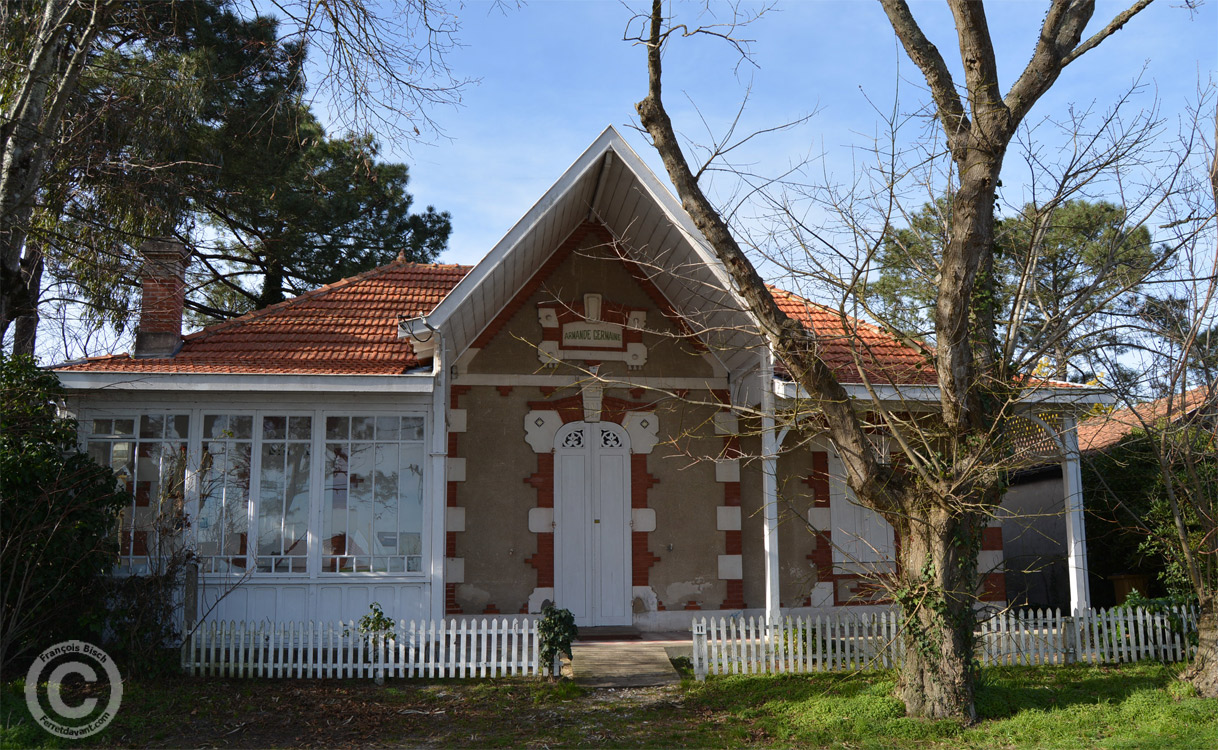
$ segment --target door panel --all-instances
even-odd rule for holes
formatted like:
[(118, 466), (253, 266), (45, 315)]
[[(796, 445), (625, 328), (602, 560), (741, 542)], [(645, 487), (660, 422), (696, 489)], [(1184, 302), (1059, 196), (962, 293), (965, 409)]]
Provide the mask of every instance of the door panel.
[(556, 559), (555, 597), (558, 605), (570, 610), (579, 621), (590, 617), (587, 565), (587, 549), (586, 528), (589, 523), (589, 510), (585, 499), (587, 480), (585, 454), (564, 451), (559, 454), (555, 465), (558, 476), (556, 504)]
[(627, 490), (628, 485), (626, 456), (620, 453), (606, 455), (602, 452), (598, 457), (596, 497), (598, 504), (597, 512), (600, 523), (594, 525), (597, 564), (592, 574), (596, 580), (593, 589), (596, 596), (595, 607), (598, 617), (606, 624), (631, 624), (629, 571), (630, 548)]
[(628, 625), (632, 621), (630, 564), (629, 453), (628, 436), (618, 425), (606, 423), (598, 424), (576, 423), (565, 427), (556, 435), (555, 484), (556, 559), (555, 598), (557, 604), (572, 611), (578, 625)]

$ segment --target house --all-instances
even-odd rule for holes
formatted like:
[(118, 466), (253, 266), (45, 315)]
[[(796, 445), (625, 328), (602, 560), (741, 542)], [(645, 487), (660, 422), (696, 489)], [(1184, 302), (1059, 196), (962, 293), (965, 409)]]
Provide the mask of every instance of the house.
[[(200, 613), (219, 619), (357, 619), (376, 601), (395, 619), (537, 612), (547, 600), (574, 611), (580, 625), (633, 625), (641, 629), (687, 629), (691, 609), (724, 613), (875, 605), (865, 574), (891, 564), (892, 529), (875, 514), (852, 503), (829, 440), (788, 429), (799, 389), (775, 373), (771, 355), (729, 285), (726, 274), (675, 200), (612, 127), (595, 141), (479, 264), (472, 267), (395, 262), (249, 315), (181, 336), (183, 251), (171, 245), (149, 246), (141, 323), (134, 352), (58, 366), (91, 453), (122, 471), (136, 497), (123, 525), (123, 561), (138, 570), (158, 542), (154, 522), (165, 479), (181, 466), (187, 539), (200, 557)], [(827, 358), (853, 395), (865, 396), (854, 356), (888, 399), (936, 400), (934, 379), (916, 354), (865, 322), (843, 320), (794, 294), (776, 291), (780, 305), (816, 333)], [(1068, 428), (1071, 408), (1100, 398), (1092, 391), (1037, 389), (1028, 402), (1061, 410)], [(988, 599), (1003, 601), (1001, 534), (985, 536)], [(1084, 545), (1082, 525), (1074, 525), (1072, 548)]]
[[(1044, 452), (1041, 460), (1016, 473), (1003, 503), (1009, 514), (1003, 526), (1007, 591), (1012, 603), (1034, 607), (1069, 607), (1068, 558), (1065, 529), (1067, 520), (1061, 511), (1064, 492), (1063, 467), (1050, 452)], [(1081, 463), (1112, 448), (1128, 438), (1133, 431), (1167, 418), (1170, 407), (1173, 421), (1196, 418), (1202, 409), (1213, 409), (1214, 395), (1208, 387), (1198, 387), (1184, 393), (1112, 411), (1093, 414), (1079, 422), (1077, 429)], [(1122, 603), (1133, 578), (1145, 594), (1150, 571), (1126, 569), (1121, 559), (1138, 546), (1123, 525), (1093, 513), (1089, 521), (1099, 530), (1101, 547), (1091, 551), (1089, 588), (1095, 585), (1097, 606), (1110, 606)], [(1087, 486), (1084, 490), (1089, 497), (1104, 493), (1107, 488)]]

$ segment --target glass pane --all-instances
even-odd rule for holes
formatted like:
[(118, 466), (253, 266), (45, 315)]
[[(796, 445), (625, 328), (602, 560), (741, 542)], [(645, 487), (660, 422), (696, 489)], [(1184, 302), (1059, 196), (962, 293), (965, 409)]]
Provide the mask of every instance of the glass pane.
[(259, 523), (258, 554), (265, 555), (280, 554), (282, 542), (281, 538), (285, 481), (285, 457), (282, 444), (263, 444), (261, 452), (261, 467), (259, 501)]
[(97, 419), (93, 421), (93, 434), (98, 435), (108, 435), (112, 434), (113, 426), (112, 420), (104, 419)]
[[(150, 442), (140, 442), (137, 448), (137, 457), (135, 480), (135, 504), (136, 508), (160, 507), (160, 444)], [(137, 519), (137, 521), (148, 521), (151, 519)]]
[(228, 415), (204, 415), (203, 422), (203, 432), (204, 438), (210, 438), (217, 439), (225, 437), (228, 430)]
[(327, 417), (326, 422), (326, 437), (328, 440), (347, 439), (349, 435), (349, 417)]
[(168, 418), (166, 437), (172, 439), (187, 439), (189, 436), (189, 423), (190, 419), (189, 415), (174, 415)]
[(352, 417), (352, 431), (351, 438), (354, 440), (372, 440), (374, 436), (374, 424), (375, 420), (371, 417)]
[(348, 463), (345, 443), (327, 443), (324, 470), (324, 496), (322, 534), (323, 554), (345, 554), (346, 522), (348, 487)]
[(253, 418), (250, 416), (231, 416), (229, 425), (233, 438), (240, 439), (250, 439), (252, 436), (252, 426)]
[(286, 432), (287, 418), (283, 416), (268, 416), (263, 418), (262, 423), (262, 436), (264, 440), (284, 440), (286, 437)]
[(91, 459), (100, 465), (105, 466), (110, 466), (110, 447), (109, 443), (103, 442), (89, 442), (87, 448), (88, 455)]
[(421, 555), (421, 533), (402, 533), (400, 536), (400, 543), (401, 547), (400, 554), (407, 555)]
[(293, 444), (288, 447), (286, 470), (286, 485), (284, 523), (284, 555), (306, 556), (310, 502), (311, 451), (308, 444)]
[(164, 425), (164, 420), (162, 415), (144, 415), (141, 417), (140, 438), (158, 438), (162, 437)]
[(401, 434), (403, 440), (423, 440), (423, 430), (424, 420), (420, 417), (402, 417)]
[(400, 433), (400, 417), (376, 417), (376, 439), (379, 441), (398, 441)]
[(310, 440), (312, 436), (311, 417), (305, 416), (294, 416), (289, 418), (289, 423), (288, 438), (294, 440)]
[(129, 436), (133, 436), (135, 431), (135, 419), (116, 419), (114, 422), (114, 433), (118, 435)]
[(374, 452), (371, 444), (353, 444), (350, 449), (349, 466), (349, 483), (347, 533), (347, 554), (366, 555), (372, 548), (374, 529), (374, 518), (373, 495)]
[(375, 510), (374, 529), (375, 535), (373, 553), (379, 555), (398, 555), (398, 452), (396, 443), (377, 443), (375, 445), (375, 472), (374, 495)]
[[(400, 444), (400, 461), (401, 465), (399, 489), (400, 497), (400, 530), (404, 532), (421, 532), (423, 521), (423, 473), (424, 449), (422, 444)], [(420, 554), (421, 550), (417, 549), (413, 552), (405, 552), (402, 554)]]

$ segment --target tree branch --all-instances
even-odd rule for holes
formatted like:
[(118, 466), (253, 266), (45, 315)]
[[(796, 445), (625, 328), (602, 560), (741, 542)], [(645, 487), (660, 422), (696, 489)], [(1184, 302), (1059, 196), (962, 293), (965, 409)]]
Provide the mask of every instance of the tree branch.
[(905, 0), (880, 0), (894, 30), (909, 56), (921, 70), (931, 90), (937, 113), (948, 140), (949, 147), (954, 153), (963, 144), (961, 136), (969, 132), (971, 125), (946, 64), (937, 48), (924, 34), (913, 17)]
[(883, 510), (894, 511), (891, 490), (885, 485), (890, 478), (882, 468), (844, 389), (826, 364), (815, 353), (815, 340), (809, 340), (809, 332), (782, 311), (715, 208), (700, 188), (682, 152), (674, 128), (661, 100), (663, 27), (662, 0), (653, 0), (647, 49), (649, 84), (648, 95), (636, 105), (641, 122), (651, 136), (685, 209), (730, 274), (737, 291), (761, 326), (763, 335), (795, 380), (819, 401), (836, 442), (852, 487)]

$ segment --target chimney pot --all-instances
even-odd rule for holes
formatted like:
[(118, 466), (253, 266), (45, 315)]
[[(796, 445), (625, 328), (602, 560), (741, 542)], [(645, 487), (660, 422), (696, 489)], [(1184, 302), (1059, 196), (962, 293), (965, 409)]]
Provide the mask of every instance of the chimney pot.
[(177, 351), (182, 339), (182, 327), (185, 291), (184, 273), (189, 260), (189, 253), (182, 242), (173, 239), (147, 240), (139, 250), (144, 260), (141, 276), (142, 294), (140, 320), (137, 329), (133, 356), (137, 358), (161, 358), (173, 356)]

